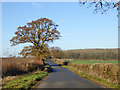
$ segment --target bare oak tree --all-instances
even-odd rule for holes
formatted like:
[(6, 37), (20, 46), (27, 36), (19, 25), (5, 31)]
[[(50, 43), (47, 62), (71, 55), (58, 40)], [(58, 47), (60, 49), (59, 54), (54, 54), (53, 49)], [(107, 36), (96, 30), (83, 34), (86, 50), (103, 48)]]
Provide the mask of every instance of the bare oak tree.
[(118, 11), (119, 8), (118, 7), (119, 3), (118, 2), (114, 2), (110, 1), (112, 2), (109, 1), (109, 2), (106, 0), (79, 0), (79, 2), (81, 6), (86, 5), (87, 5), (87, 9), (88, 8), (92, 6), (93, 6), (95, 7), (94, 12), (94, 13), (101, 12), (102, 14), (105, 13), (110, 9), (116, 8)]
[(13, 46), (23, 43), (31, 43), (34, 45), (32, 46), (26, 47), (22, 50), (21, 54), (24, 55), (30, 54), (34, 56), (37, 56), (40, 60), (40, 55), (43, 55), (41, 54), (45, 52), (43, 52), (44, 46), (46, 46), (48, 42), (53, 42), (55, 40), (60, 38), (60, 33), (61, 32), (57, 31), (58, 24), (57, 26), (52, 20), (46, 18), (43, 18), (39, 19), (35, 21), (33, 21), (29, 23), (27, 23), (27, 25), (21, 27), (21, 26), (17, 28), (17, 32), (16, 30), (15, 35), (10, 41), (12, 43), (12, 47)]
[(20, 53), (18, 53), (25, 57), (30, 56), (28, 55), (32, 56), (36, 56), (40, 59), (46, 59), (51, 56), (48, 54), (50, 54), (49, 52), (49, 48), (48, 44), (44, 44), (42, 49), (41, 50), (36, 48), (37, 47), (32, 46), (28, 46), (24, 47)]

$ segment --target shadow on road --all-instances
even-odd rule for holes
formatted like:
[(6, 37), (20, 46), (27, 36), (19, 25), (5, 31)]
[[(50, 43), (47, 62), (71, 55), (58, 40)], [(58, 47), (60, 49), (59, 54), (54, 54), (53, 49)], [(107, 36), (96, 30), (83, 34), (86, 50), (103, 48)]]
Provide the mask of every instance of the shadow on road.
[(53, 68), (52, 69), (51, 73), (52, 71), (52, 73), (57, 72), (57, 70)]
[(52, 66), (59, 66), (61, 65), (51, 64), (53, 65), (49, 65)]
[(51, 66), (50, 64), (52, 71), (50, 72), (57, 72), (59, 71), (55, 68), (61, 65), (53, 64)]

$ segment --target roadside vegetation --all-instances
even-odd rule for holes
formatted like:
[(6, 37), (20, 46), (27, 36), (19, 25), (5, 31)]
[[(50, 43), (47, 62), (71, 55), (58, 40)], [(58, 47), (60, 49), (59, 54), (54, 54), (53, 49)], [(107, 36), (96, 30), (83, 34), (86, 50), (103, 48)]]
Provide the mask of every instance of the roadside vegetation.
[(2, 58), (2, 78), (8, 76), (14, 76), (22, 74), (29, 73), (38, 69), (41, 70), (45, 69), (44, 68), (43, 64), (42, 66), (41, 63), (41, 62), (35, 58)]
[(38, 59), (34, 58), (2, 58), (2, 76), (1, 76), (2, 78), (0, 79), (1, 83), (0, 83), (2, 87), (0, 88), (22, 88), (27, 89), (32, 87), (45, 76), (47, 76), (51, 71), (51, 67), (46, 63), (48, 62), (44, 61), (44, 65), (41, 65), (41, 63)]
[(7, 83), (3, 86), (4, 90), (6, 88), (14, 88), (25, 89), (29, 89), (34, 87), (36, 83), (42, 79), (44, 77), (48, 75), (48, 72), (39, 71), (39, 72), (25, 75), (23, 76), (18, 76), (12, 80), (8, 82), (5, 82)]

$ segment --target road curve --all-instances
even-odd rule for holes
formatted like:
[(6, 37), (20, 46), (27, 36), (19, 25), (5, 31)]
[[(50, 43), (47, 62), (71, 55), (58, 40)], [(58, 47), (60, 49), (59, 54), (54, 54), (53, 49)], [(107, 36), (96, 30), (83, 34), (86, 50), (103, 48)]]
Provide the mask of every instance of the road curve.
[(47, 60), (48, 64), (51, 65), (52, 69), (52, 71), (44, 81), (39, 85), (38, 86), (37, 88), (103, 88), (103, 86), (96, 84), (96, 83), (81, 77), (73, 73), (65, 68), (59, 66), (52, 61), (51, 60)]

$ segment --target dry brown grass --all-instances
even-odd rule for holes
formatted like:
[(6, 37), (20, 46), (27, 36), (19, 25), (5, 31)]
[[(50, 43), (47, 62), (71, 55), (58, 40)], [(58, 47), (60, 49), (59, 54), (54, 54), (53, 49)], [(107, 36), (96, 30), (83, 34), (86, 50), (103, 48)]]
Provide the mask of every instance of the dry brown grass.
[(41, 69), (42, 71), (43, 67), (43, 66), (40, 61), (35, 58), (2, 58), (2, 77), (8, 76), (12, 76), (17, 75), (28, 73), (38, 69)]

